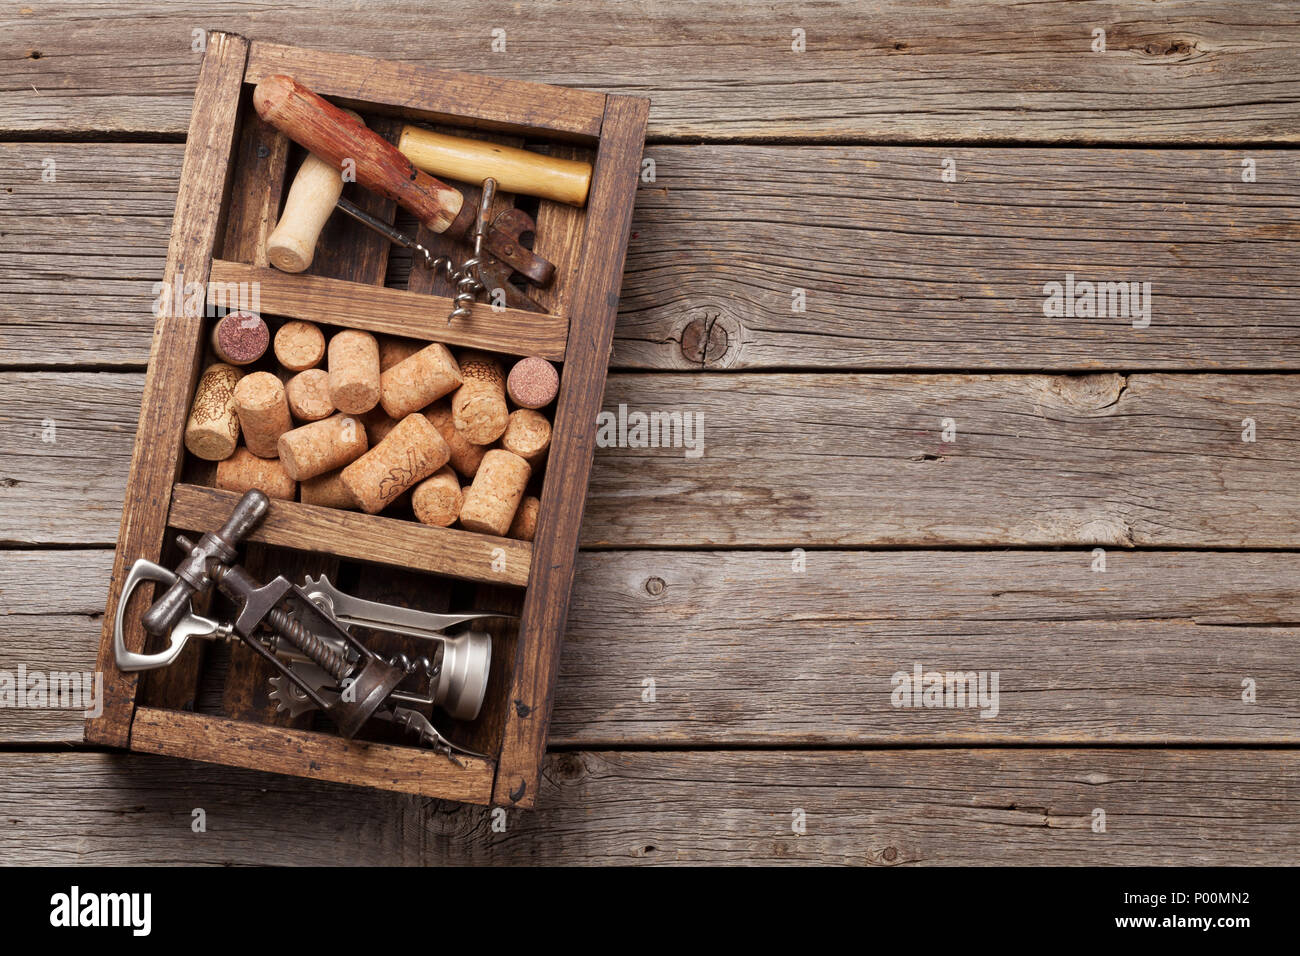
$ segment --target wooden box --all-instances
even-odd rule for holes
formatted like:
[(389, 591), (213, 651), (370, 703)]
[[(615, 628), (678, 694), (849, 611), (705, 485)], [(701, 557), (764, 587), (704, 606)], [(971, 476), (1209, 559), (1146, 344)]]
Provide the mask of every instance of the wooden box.
[[(393, 734), (345, 740), (327, 726), (279, 713), (266, 696), (269, 669), (244, 646), (192, 641), (175, 665), (137, 675), (117, 671), (112, 650), (112, 623), (127, 572), (139, 557), (174, 567), (177, 534), (218, 528), (238, 496), (212, 488), (212, 474), (184, 450), (183, 431), (198, 375), (205, 363), (210, 315), (192, 314), (175, 295), (156, 324), (99, 655), (105, 686), (103, 714), (86, 725), (91, 743), (474, 803), (529, 807), (536, 799), (561, 641), (565, 623), (648, 112), (648, 101), (293, 48), (216, 33), (210, 34), (195, 96), (163, 284), (166, 288), (211, 290), (218, 283), (258, 283), (262, 314), (485, 349), (503, 356), (542, 355), (557, 363), (562, 373), (536, 535), (531, 543), (392, 518), (277, 501), (245, 549), (244, 564), (257, 574), (332, 572), (360, 596), (434, 610), (493, 609), (518, 614), (493, 630), (493, 665), (483, 711), (472, 724), (439, 728), (488, 756), (456, 762)], [(535, 200), (536, 251), (557, 264), (554, 284), (536, 293), (549, 316), (475, 305), (471, 319), (447, 326), (450, 298), (422, 269), (404, 269), (388, 243), (339, 215), (332, 217), (309, 272), (292, 276), (267, 267), (265, 244), (301, 150), (259, 119), (251, 105), (251, 87), (267, 75), (288, 74), (334, 103), (359, 111), (371, 127), (392, 139), (403, 120), (591, 161), (595, 170), (585, 208)], [(139, 618), (154, 596), (138, 587), (127, 609), (127, 647), (151, 650)], [(359, 191), (352, 199), (391, 223), (399, 213), (390, 201)]]

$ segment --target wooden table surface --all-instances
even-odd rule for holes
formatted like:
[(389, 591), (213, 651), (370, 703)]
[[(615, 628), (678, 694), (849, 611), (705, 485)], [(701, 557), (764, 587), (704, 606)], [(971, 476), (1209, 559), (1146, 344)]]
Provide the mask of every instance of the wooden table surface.
[[(741, 2), (377, 3), (360, 5), (4, 3), (0, 32), (0, 670), (92, 670), (152, 327), (151, 286), (161, 275), (203, 30), (653, 98), (651, 125), (605, 408), (701, 415), (703, 455), (676, 448), (604, 447), (598, 454), (539, 810), (494, 817), (491, 810), (84, 746), (79, 713), (0, 709), (0, 863), (1213, 863), (1300, 863), (1300, 306), (1300, 9), (1283, 0), (922, 3), (862, 0), (795, 7)], [(894, 707), (892, 675), (915, 668), (999, 673), (997, 716), (971, 708)], [(1150, 318), (1044, 315), (1045, 283), (1149, 281)]]

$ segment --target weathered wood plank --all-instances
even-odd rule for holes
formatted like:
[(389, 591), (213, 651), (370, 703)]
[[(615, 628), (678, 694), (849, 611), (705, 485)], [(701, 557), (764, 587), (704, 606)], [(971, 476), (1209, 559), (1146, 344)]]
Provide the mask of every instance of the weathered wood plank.
[(144, 382), (143, 374), (97, 373), (0, 373), (0, 492), (0, 544), (72, 543), (71, 539), (88, 534), (98, 544), (113, 545), (116, 541)]
[[(473, 581), (523, 586), (528, 579), (534, 546), (528, 542), (451, 528), (435, 527), (414, 521), (292, 502), (272, 501), (266, 518), (245, 540), (286, 547), (318, 551), (343, 557), (429, 571)], [(241, 497), (233, 492), (180, 483), (174, 487), (168, 518), (169, 525), (194, 532), (221, 526)]]
[[(784, 552), (584, 552), (580, 557), (555, 699), (551, 743), (566, 746), (893, 745), (947, 743), (1295, 743), (1300, 741), (1300, 705), (1286, 689), (1300, 681), (1295, 653), (1300, 615), (1300, 555), (1289, 553), (1110, 552), (1103, 574), (1089, 552), (808, 552), (801, 572)], [(110, 561), (107, 551), (0, 552), (0, 670), (91, 670)], [(891, 703), (892, 676), (919, 663), (924, 670), (999, 672), (998, 716), (981, 719), (979, 709), (896, 708)], [(76, 742), (81, 734), (80, 714), (0, 709), (0, 742)], [(1255, 683), (1256, 702), (1241, 699), (1247, 679)]]
[[(657, 179), (639, 192), (612, 361), (616, 367), (675, 369), (1194, 369), (1300, 369), (1300, 160), (1294, 152), (962, 149), (844, 147), (661, 146), (651, 150)], [(161, 274), (181, 147), (174, 146), (0, 143), (0, 180), (11, 192), (0, 205), (0, 366), (143, 365), (148, 352), (153, 284)], [(1068, 272), (1085, 281), (1150, 281), (1150, 325), (1135, 329), (1132, 317), (1048, 318), (1043, 311), (1045, 282), (1064, 282)], [(42, 160), (54, 160), (57, 183), (41, 182)], [(1241, 182), (1243, 158), (1254, 160), (1256, 182)], [(944, 159), (954, 159), (957, 183), (942, 182)], [(804, 289), (805, 312), (792, 311), (795, 289)]]
[(508, 308), (496, 311), (486, 302), (474, 302), (470, 318), (450, 325), (442, 319), (454, 306), (451, 298), (430, 296), (401, 289), (377, 289), (362, 283), (317, 276), (288, 275), (272, 268), (257, 268), (215, 259), (212, 265), (212, 282), (247, 283), (259, 287), (262, 309), (269, 314), (320, 320), (386, 334), (433, 339), (449, 343), (523, 355), (534, 354), (562, 362), (568, 332), (563, 317), (536, 314)]
[[(667, 437), (703, 441), (699, 458), (684, 447), (598, 447), (582, 537), (588, 547), (826, 547), (1031, 545), (1296, 548), (1295, 514), (1300, 507), (1300, 421), (1295, 408), (1296, 377), (1284, 375), (959, 375), (725, 374), (612, 374), (603, 400), (606, 412), (686, 414), (702, 432)], [(0, 432), (0, 543), (98, 545), (113, 542), (140, 385), (139, 373), (0, 373), (0, 405), (9, 426)], [(41, 442), (46, 420), (56, 422), (57, 443)], [(1254, 421), (1255, 441), (1243, 441), (1247, 419)], [(949, 419), (956, 441), (942, 440)]]
[[(151, 309), (163, 272), (184, 147), (180, 145), (0, 143), (0, 333), (0, 366), (143, 366), (148, 358), (154, 321)], [(55, 182), (41, 180), (48, 168)]]
[(645, 138), (649, 102), (620, 95), (607, 100), (588, 202), (577, 285), (570, 300), (570, 339), (572, 343), (562, 370), (554, 420), (556, 440), (549, 451), (532, 554), (531, 570), (519, 620), (519, 633), (508, 698), (512, 706), (508, 709), (494, 788), (494, 802), (530, 808), (535, 802), (545, 749), (582, 525), (585, 495), (593, 468), (595, 445), (590, 428), (601, 407), (617, 315), (618, 295), (632, 219), (632, 204)]
[[(251, 38), (421, 64), (653, 98), (652, 136), (663, 138), (901, 138), (913, 140), (1149, 143), (1295, 141), (1300, 127), (1300, 80), (1294, 68), (1300, 16), (1287, 0), (1170, 0), (1157, 5), (1131, 0), (1096, 5), (975, 0), (956, 6), (893, 0), (843, 0), (797, 9), (727, 0), (706, 5), (680, 0), (629, 7), (586, 0), (563, 9), (493, 0), (440, 6), (436, 45), (425, 31), (393, 30), (410, 9), (396, 0), (359, 5), (327, 4), (319, 15), (260, 1), (215, 10), (198, 3), (118, 4), (87, 17), (81, 4), (11, 7), (0, 15), (0, 54), (8, 94), (0, 133), (55, 130), (180, 134), (186, 126), (200, 56), (193, 51), (195, 27), (243, 32)], [(1093, 52), (1095, 28), (1106, 29), (1106, 52)], [(505, 50), (494, 53), (493, 28), (504, 29)], [(807, 50), (794, 52), (800, 30)]]
[[(2, 754), (0, 768), (7, 785), (0, 791), (0, 858), (11, 864), (440, 864), (845, 864), (902, 865), (1085, 864), (1280, 865), (1300, 863), (1300, 754), (1285, 751), (1177, 750), (1011, 750), (991, 749), (863, 752), (573, 752), (550, 755), (537, 811), (507, 814), (505, 832), (494, 832), (491, 810), (155, 757), (96, 754)], [(195, 808), (205, 811), (206, 832), (192, 832)], [(803, 810), (806, 831), (792, 832), (793, 811)], [(1105, 832), (1093, 832), (1097, 809), (1105, 811)]]
[(373, 783), (428, 796), (439, 794), (449, 800), (486, 804), (490, 802), (495, 763), (478, 757), (460, 755), (458, 764), (426, 748), (345, 739), (335, 734), (310, 732), (179, 711), (141, 707), (135, 712), (131, 738), (131, 749), (150, 754), (165, 754), (203, 761), (247, 767), (274, 767), (285, 774), (363, 786)]
[[(625, 412), (692, 415), (698, 457), (691, 458), (684, 427), (673, 448), (603, 447), (588, 494), (583, 543), (589, 546), (827, 546), (1072, 545), (1198, 547), (1296, 547), (1295, 515), (1300, 507), (1300, 462), (1294, 452), (1300, 432), (1294, 397), (1297, 382), (1290, 376), (1138, 375), (1032, 376), (938, 375), (614, 375), (604, 403), (611, 421)], [(1255, 441), (1242, 440), (1251, 427)]]
[[(160, 297), (128, 480), (131, 493), (121, 517), (116, 560), (108, 594), (112, 604), (121, 593), (130, 564), (141, 557), (158, 561), (165, 538), (165, 516), (157, 506), (180, 473), (183, 433), (189, 408), (176, 402), (177, 395), (191, 396), (199, 375), (201, 317), (190, 314), (182, 297), (190, 282), (205, 287), (212, 254), (220, 237), (223, 202), (231, 177), (229, 162), (236, 141), (239, 92), (248, 49), (247, 41), (237, 36), (213, 33), (209, 50), (204, 58), (194, 98), (194, 111), (185, 149)], [(136, 675), (120, 673), (112, 666), (110, 624), (106, 619), (98, 669), (106, 675), (103, 712), (87, 723), (87, 741), (121, 747), (128, 740), (137, 682)], [(142, 652), (150, 638), (133, 617), (123, 631), (126, 648)], [(143, 588), (126, 597), (141, 612), (147, 605)]]
[[(95, 671), (101, 625), (113, 563), (112, 550), (79, 551), (62, 549), (55, 551), (0, 551), (0, 669), (16, 679), (19, 665), (46, 674), (52, 671), (86, 673)], [(7, 743), (39, 744), (60, 743), (79, 745), (84, 737), (84, 713), (79, 710), (10, 709), (0, 707), (0, 739)]]
[[(820, 148), (699, 146), (655, 148), (656, 183), (641, 186), (613, 364), (632, 368), (1093, 369), (1279, 369), (1300, 367), (1300, 156), (1290, 152), (976, 149), (852, 147)], [(1045, 285), (1078, 282), (1136, 284), (1144, 305), (1107, 296), (1100, 317), (1048, 317)], [(1242, 182), (1244, 158), (1253, 161), (1255, 182)], [(952, 163), (956, 182), (944, 182), (945, 163)]]

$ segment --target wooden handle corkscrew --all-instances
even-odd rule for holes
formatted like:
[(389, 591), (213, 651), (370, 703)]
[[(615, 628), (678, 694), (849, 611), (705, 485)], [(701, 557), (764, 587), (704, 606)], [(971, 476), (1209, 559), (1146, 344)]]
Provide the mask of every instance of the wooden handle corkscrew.
[(458, 237), (469, 231), (476, 212), (459, 191), (416, 168), (409, 159), (385, 139), (287, 75), (266, 76), (254, 89), (253, 104), (260, 117), (336, 169), (344, 170), (351, 162), (358, 184), (391, 199), (411, 212), (432, 231)]

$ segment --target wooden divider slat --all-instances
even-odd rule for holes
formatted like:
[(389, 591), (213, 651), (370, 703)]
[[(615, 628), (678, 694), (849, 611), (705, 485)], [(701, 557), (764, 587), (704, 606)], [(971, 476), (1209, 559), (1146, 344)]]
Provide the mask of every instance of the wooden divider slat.
[(325, 322), (387, 334), (438, 341), (455, 346), (468, 346), (514, 355), (536, 355), (562, 361), (566, 349), (567, 324), (562, 318), (506, 308), (499, 311), (482, 302), (474, 304), (470, 319), (447, 324), (446, 318), (454, 304), (447, 298), (308, 275), (288, 275), (269, 268), (259, 268), (218, 259), (212, 263), (212, 282), (257, 282), (263, 313)]
[[(434, 527), (415, 522), (291, 502), (272, 501), (268, 516), (247, 540), (304, 550), (314, 550), (342, 557), (433, 572), (461, 579), (485, 583), (521, 586), (527, 583), (533, 550), (531, 543), (460, 530)], [(221, 525), (240, 498), (236, 493), (182, 483), (174, 486), (168, 523), (176, 528), (204, 531)]]
[(184, 712), (141, 707), (136, 711), (133, 745), (135, 750), (367, 787), (381, 787), (469, 803), (485, 804), (490, 801), (494, 763), (484, 759), (459, 754), (460, 767), (443, 755), (427, 749), (349, 740), (334, 735), (287, 729)]

